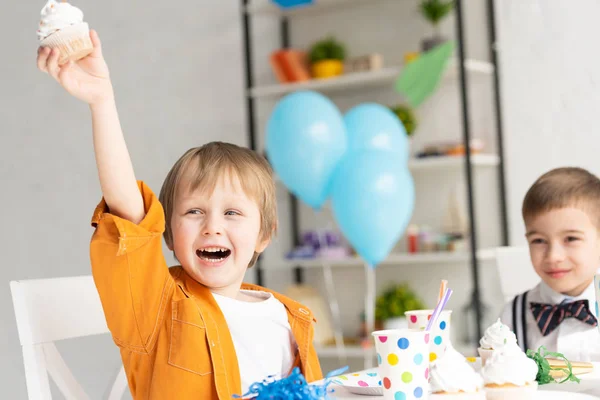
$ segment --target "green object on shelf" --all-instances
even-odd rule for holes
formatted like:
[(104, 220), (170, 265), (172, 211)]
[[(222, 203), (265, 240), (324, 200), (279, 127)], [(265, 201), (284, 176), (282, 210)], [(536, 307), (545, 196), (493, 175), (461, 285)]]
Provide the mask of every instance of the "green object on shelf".
[(414, 113), (411, 107), (407, 105), (401, 104), (394, 106), (390, 107), (391, 111), (398, 117), (404, 126), (406, 132), (409, 137), (413, 134), (415, 130), (417, 125), (417, 121)]
[(391, 318), (398, 317), (404, 317), (405, 311), (425, 309), (425, 306), (421, 300), (407, 284), (403, 283), (391, 287), (381, 295), (377, 297), (376, 302), (375, 317), (377, 321), (384, 321)]
[(452, 11), (454, 4), (453, 0), (448, 1), (436, 0), (423, 0), (419, 6), (420, 10), (423, 15), (431, 24), (435, 26)]
[(403, 69), (396, 81), (395, 89), (406, 98), (407, 102), (413, 107), (417, 107), (423, 103), (430, 95), (434, 93), (441, 79), (450, 58), (454, 50), (454, 44), (451, 40), (440, 45), (421, 55), (416, 59), (408, 63)]
[(318, 41), (312, 45), (309, 54), (309, 58), (311, 63), (315, 63), (320, 61), (331, 60), (337, 60), (342, 61), (345, 59), (346, 53), (345, 46), (340, 42), (336, 40), (332, 35), (328, 37)]

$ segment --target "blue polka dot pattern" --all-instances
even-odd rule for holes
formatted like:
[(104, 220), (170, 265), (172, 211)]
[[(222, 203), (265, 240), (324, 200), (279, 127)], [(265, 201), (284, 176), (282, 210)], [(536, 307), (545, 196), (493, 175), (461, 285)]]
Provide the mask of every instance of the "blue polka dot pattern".
[(434, 340), (434, 343), (437, 345), (441, 345), (442, 341), (442, 337), (440, 336), (436, 336)]
[(441, 330), (445, 330), (446, 328), (446, 323), (447, 322), (443, 321), (440, 324), (440, 328)]
[(405, 338), (400, 338), (398, 342), (398, 347), (403, 350), (407, 349), (409, 346), (409, 340)]
[(423, 389), (421, 387), (417, 387), (414, 391), (414, 396), (417, 398), (421, 398), (423, 395)]
[(395, 393), (395, 400), (405, 400), (407, 399), (406, 394), (400, 391)]
[(382, 361), (382, 359), (380, 355), (381, 354), (377, 354), (377, 357), (378, 365), (381, 365)]
[(423, 355), (419, 353), (420, 354), (416, 354), (413, 360), (416, 365), (420, 365), (423, 361)]

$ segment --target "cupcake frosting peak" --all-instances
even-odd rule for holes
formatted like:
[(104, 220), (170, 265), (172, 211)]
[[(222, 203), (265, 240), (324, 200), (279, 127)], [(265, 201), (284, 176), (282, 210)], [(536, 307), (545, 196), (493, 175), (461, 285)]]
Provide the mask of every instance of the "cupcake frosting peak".
[(502, 323), (499, 318), (494, 324), (487, 328), (483, 336), (480, 341), (480, 347), (484, 349), (490, 349), (497, 350), (501, 349), (505, 346), (515, 344), (517, 343), (516, 335), (512, 332), (508, 326)]
[(519, 386), (524, 386), (535, 381), (538, 372), (538, 368), (536, 362), (528, 357), (516, 344), (509, 344), (502, 349), (494, 353), (483, 368), (482, 373), (484, 380), (486, 384), (496, 384), (498, 385), (511, 384)]
[(432, 392), (437, 393), (456, 393), (460, 392), (473, 393), (478, 391), (483, 385), (483, 379), (468, 363), (464, 357), (449, 344), (443, 357), (435, 361), (431, 367), (430, 376), (430, 383)]
[(79, 8), (75, 7), (68, 3), (63, 1), (59, 2), (55, 0), (49, 0), (41, 11), (41, 16), (37, 33), (38, 38), (40, 41), (57, 31), (76, 24), (83, 22), (83, 13)]

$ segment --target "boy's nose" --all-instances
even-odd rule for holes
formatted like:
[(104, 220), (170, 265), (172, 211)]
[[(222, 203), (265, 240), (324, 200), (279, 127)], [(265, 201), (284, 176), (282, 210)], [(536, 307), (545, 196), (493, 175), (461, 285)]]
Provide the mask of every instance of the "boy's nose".
[(562, 246), (558, 245), (551, 245), (548, 250), (547, 257), (548, 261), (551, 262), (558, 262), (564, 260), (565, 256), (565, 252)]
[(219, 221), (218, 218), (214, 217), (208, 217), (205, 225), (202, 229), (202, 235), (204, 236), (221, 235), (222, 233), (222, 226)]

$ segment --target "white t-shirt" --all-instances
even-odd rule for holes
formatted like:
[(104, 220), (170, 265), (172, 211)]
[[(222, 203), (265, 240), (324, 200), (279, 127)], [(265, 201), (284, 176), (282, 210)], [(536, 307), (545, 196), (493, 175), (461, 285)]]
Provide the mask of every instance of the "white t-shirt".
[[(526, 316), (527, 343), (529, 348), (536, 351), (540, 345), (544, 345), (548, 351), (561, 353), (571, 361), (596, 362), (600, 361), (600, 332), (598, 328), (584, 323), (574, 318), (566, 318), (556, 329), (546, 336), (542, 335), (529, 307), (529, 302), (536, 302), (550, 304), (559, 304), (566, 300), (570, 302), (583, 299), (587, 299), (589, 303), (589, 308), (592, 314), (597, 317), (595, 306), (595, 292), (593, 283), (588, 286), (580, 296), (570, 297), (556, 292), (542, 281), (527, 293)], [(512, 301), (505, 305), (501, 318), (504, 323), (517, 333), (512, 323)], [(517, 310), (518, 321), (520, 321), (521, 310)]]
[(245, 394), (252, 383), (260, 382), (272, 375), (274, 379), (280, 379), (288, 375), (293, 365), (296, 345), (289, 323), (285, 306), (270, 293), (241, 290), (246, 295), (259, 298), (264, 300), (257, 302), (246, 302), (212, 293), (226, 319), (237, 356), (241, 378), (242, 394)]

